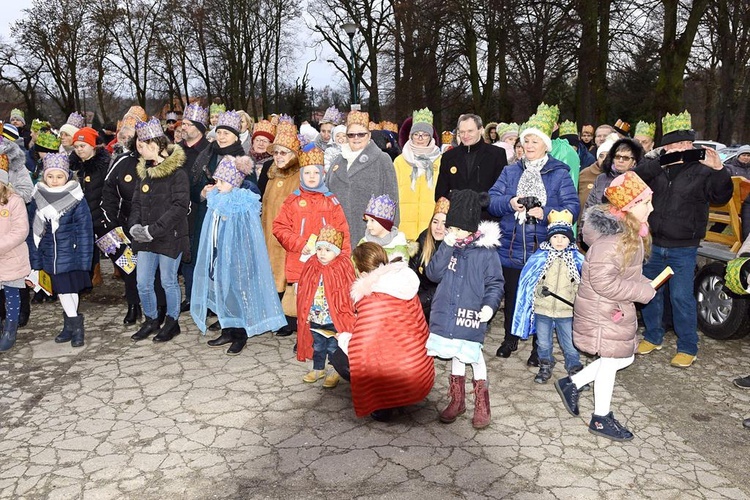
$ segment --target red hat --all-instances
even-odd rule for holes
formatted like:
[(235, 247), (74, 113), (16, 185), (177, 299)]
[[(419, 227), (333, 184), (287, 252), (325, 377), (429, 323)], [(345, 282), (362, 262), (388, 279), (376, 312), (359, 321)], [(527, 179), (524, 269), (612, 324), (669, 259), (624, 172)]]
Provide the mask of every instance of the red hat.
[(84, 142), (90, 145), (90, 146), (95, 147), (97, 143), (98, 134), (97, 131), (90, 127), (83, 127), (78, 130), (73, 136), (73, 143), (78, 142)]

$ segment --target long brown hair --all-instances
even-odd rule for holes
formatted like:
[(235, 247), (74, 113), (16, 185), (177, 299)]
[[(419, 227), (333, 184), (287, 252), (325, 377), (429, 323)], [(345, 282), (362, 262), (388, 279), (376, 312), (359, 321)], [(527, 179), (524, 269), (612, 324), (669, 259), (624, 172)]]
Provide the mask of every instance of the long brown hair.
[(352, 252), (352, 260), (358, 272), (363, 273), (368, 273), (389, 262), (387, 253), (381, 246), (373, 242), (366, 242), (357, 246)]
[(622, 253), (622, 265), (623, 269), (628, 266), (642, 245), (645, 261), (650, 255), (652, 239), (649, 232), (645, 237), (640, 236), (641, 223), (631, 212), (625, 212), (625, 218), (619, 221), (623, 229), (618, 246), (619, 253)]

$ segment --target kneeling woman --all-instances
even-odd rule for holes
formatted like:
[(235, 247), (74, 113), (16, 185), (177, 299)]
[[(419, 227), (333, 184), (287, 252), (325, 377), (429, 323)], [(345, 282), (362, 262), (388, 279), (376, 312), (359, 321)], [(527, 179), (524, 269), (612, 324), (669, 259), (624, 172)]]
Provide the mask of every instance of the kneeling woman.
[[(151, 333), (159, 331), (153, 340), (157, 342), (167, 342), (181, 331), (177, 321), (180, 311), (181, 293), (177, 279), (177, 272), (181, 259), (185, 253), (189, 253), (188, 216), (190, 197), (188, 175), (182, 167), (185, 160), (185, 154), (179, 146), (170, 144), (156, 118), (136, 124), (137, 146), (140, 157), (137, 167), (139, 182), (133, 197), (129, 224), (134, 243), (134, 249), (138, 251), (137, 286), (145, 318), (141, 327), (131, 338), (136, 341), (146, 339)], [(157, 267), (160, 273), (161, 282), (165, 292), (167, 305), (167, 315), (162, 327), (158, 319), (154, 281)]]

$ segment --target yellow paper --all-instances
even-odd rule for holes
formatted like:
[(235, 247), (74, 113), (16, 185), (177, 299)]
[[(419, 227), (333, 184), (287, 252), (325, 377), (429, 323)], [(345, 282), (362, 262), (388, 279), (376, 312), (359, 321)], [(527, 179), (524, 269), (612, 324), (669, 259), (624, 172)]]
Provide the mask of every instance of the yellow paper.
[(51, 296), (53, 292), (52, 285), (52, 281), (50, 276), (44, 271), (40, 269), (39, 274), (39, 281), (38, 283), (41, 288), (47, 295)]

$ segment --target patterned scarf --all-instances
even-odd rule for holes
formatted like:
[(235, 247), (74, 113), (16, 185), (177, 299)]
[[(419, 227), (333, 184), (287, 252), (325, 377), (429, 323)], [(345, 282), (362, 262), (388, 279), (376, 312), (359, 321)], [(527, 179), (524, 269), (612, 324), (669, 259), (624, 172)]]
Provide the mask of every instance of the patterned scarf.
[(558, 258), (562, 258), (567, 269), (569, 278), (579, 285), (581, 277), (575, 262), (573, 255), (576, 248), (575, 243), (571, 243), (569, 246), (562, 250), (556, 250), (548, 241), (544, 241), (539, 246), (540, 249), (548, 252), (546, 260), (542, 268), (539, 273), (539, 277), (537, 281), (538, 286), (539, 281), (545, 274), (553, 262)]
[(458, 240), (454, 243), (454, 248), (464, 248), (468, 246), (482, 237), (483, 233), (481, 231), (477, 231), (469, 235), (465, 238)]
[(59, 227), (59, 219), (82, 200), (84, 196), (83, 192), (79, 183), (74, 180), (70, 180), (64, 186), (56, 187), (49, 187), (45, 184), (41, 182), (36, 184), (36, 188), (33, 194), (33, 198), (36, 204), (36, 210), (32, 227), (34, 243), (38, 247), (40, 242), (46, 231), (46, 221), (50, 222), (53, 235)]
[(404, 158), (413, 169), (410, 175), (411, 181), (411, 190), (416, 191), (416, 181), (419, 176), (424, 174), (427, 181), (428, 188), (433, 189), (434, 162), (441, 154), (440, 150), (436, 145), (432, 137), (428, 146), (424, 147), (418, 147), (413, 145), (411, 139), (406, 142), (402, 151)]
[[(547, 193), (541, 175), (541, 170), (547, 162), (549, 157), (545, 154), (543, 157), (535, 160), (529, 160), (524, 157), (522, 163), (524, 169), (517, 186), (516, 195), (520, 198), (534, 196), (541, 202), (542, 206), (545, 206), (547, 202)], [(521, 212), (516, 212), (515, 215), (520, 225), (526, 223), (526, 211)]]

